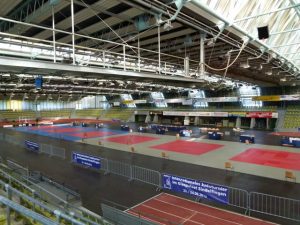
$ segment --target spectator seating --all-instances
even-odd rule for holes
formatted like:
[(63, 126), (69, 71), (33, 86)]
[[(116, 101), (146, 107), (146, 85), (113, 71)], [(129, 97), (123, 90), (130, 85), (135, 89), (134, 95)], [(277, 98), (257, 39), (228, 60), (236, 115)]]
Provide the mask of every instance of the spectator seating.
[[(69, 224), (73, 224), (72, 221), (76, 221), (80, 222), (84, 224), (104, 224), (106, 225), (111, 224), (101, 218), (100, 216), (90, 212), (86, 209), (82, 207), (73, 207), (70, 203), (69, 207), (65, 207), (57, 203), (57, 200), (51, 200), (56, 195), (47, 196), (47, 192), (39, 192), (43, 189), (36, 189), (37, 192), (33, 193), (34, 186), (30, 185), (30, 188), (28, 185), (29, 180), (25, 185), (24, 179), (13, 173), (6, 168), (8, 167), (0, 167), (0, 196), (8, 196), (7, 189), (3, 187), (8, 184), (9, 186), (12, 197), (12, 201), (20, 206), (32, 211), (49, 219), (52, 221), (57, 221), (57, 217), (55, 212), (59, 211), (67, 217), (60, 216), (59, 224), (65, 225)], [(30, 217), (26, 216), (19, 212), (17, 212), (12, 209), (11, 212), (11, 224), (19, 224), (36, 225), (41, 224)], [(0, 225), (6, 224), (6, 211), (5, 207), (0, 207)], [(71, 217), (67, 215), (74, 215)]]
[(96, 118), (100, 117), (102, 110), (103, 109), (83, 109), (81, 110), (76, 110), (75, 113), (75, 117), (78, 118), (84, 118), (91, 117)]
[(6, 110), (4, 111), (0, 111), (0, 119), (10, 121), (14, 120), (17, 121), (20, 119), (35, 119), (36, 117), (36, 112), (34, 111), (16, 111)]
[(60, 110), (45, 111), (41, 111), (40, 114), (42, 118), (53, 118), (58, 117), (69, 118), (71, 115), (71, 110), (69, 109), (62, 109)]
[(286, 111), (283, 126), (283, 128), (296, 128), (300, 127), (300, 107), (296, 107), (294, 106), (292, 107), (288, 107)]
[(105, 113), (104, 118), (109, 119), (118, 119), (122, 121), (128, 121), (130, 117), (131, 117), (134, 112), (132, 109), (116, 108), (111, 108)]

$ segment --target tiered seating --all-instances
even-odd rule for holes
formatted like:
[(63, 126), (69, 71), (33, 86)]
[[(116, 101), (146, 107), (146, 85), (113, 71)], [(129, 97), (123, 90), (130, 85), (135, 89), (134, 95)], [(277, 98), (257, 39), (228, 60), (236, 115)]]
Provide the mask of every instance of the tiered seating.
[(49, 118), (58, 117), (69, 118), (71, 115), (71, 110), (67, 109), (61, 109), (61, 110), (45, 111), (41, 111), (40, 113), (42, 118)]
[(287, 108), (284, 120), (283, 127), (284, 128), (299, 128), (300, 126), (300, 107), (294, 106), (292, 106)]
[(36, 112), (32, 111), (0, 111), (0, 118), (3, 120), (13, 121), (12, 120), (18, 121), (20, 119), (35, 119), (36, 117)]
[(109, 119), (117, 119), (123, 121), (128, 121), (128, 120), (132, 115), (134, 111), (132, 109), (116, 108), (112, 108), (108, 110), (107, 109), (106, 115), (105, 113), (104, 118)]
[[(71, 207), (69, 212), (65, 207), (50, 202), (45, 193), (41, 194), (37, 193), (34, 196), (32, 187), (27, 186), (23, 181), (16, 176), (11, 174), (7, 169), (3, 170), (3, 168), (0, 168), (0, 196), (7, 197), (7, 191), (4, 185), (8, 184), (11, 192), (12, 200), (14, 202), (21, 206), (47, 218), (52, 221), (58, 221), (55, 213), (58, 209), (62, 213), (60, 216), (59, 224), (66, 225), (73, 224), (71, 220), (80, 222), (84, 224), (103, 224), (107, 225), (110, 224), (99, 216), (89, 212), (87, 209), (82, 208), (75, 208)], [(24, 224), (31, 225), (39, 225), (39, 223), (33, 219), (23, 215), (22, 213), (18, 213), (11, 209), (11, 224), (20, 225)], [(0, 225), (6, 225), (6, 212), (4, 207), (0, 207)], [(70, 212), (71, 210), (74, 216), (70, 217)]]
[(76, 118), (86, 118), (91, 117), (96, 118), (100, 117), (102, 110), (103, 109), (85, 109), (81, 110), (76, 110), (75, 112)]

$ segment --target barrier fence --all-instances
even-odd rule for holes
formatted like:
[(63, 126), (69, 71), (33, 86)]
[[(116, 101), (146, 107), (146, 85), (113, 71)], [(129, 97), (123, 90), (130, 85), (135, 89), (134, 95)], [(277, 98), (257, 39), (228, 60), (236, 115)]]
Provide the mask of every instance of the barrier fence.
[[(43, 143), (38, 144), (39, 143), (36, 143), (37, 145), (35, 151), (39, 153), (43, 153), (48, 155), (51, 156), (55, 156), (60, 158), (65, 159), (66, 155), (65, 150), (64, 148), (51, 145)], [(12, 135), (0, 133), (0, 140), (2, 140), (20, 147), (30, 149), (31, 146), (26, 145), (26, 142), (30, 142), (31, 141), (16, 138)], [(34, 143), (36, 142), (31, 142)]]
[[(279, 217), (293, 220), (300, 221), (300, 200), (298, 200), (276, 196), (255, 192), (250, 193), (245, 190), (227, 186), (222, 186), (228, 188), (228, 205), (244, 209), (248, 213), (255, 212)], [(162, 174), (158, 171), (153, 170), (117, 161), (98, 157), (101, 165), (99, 170), (105, 171), (105, 175), (109, 173), (125, 177), (130, 181), (135, 180), (152, 185), (160, 189), (162, 188)], [(58, 147), (54, 147), (47, 144), (41, 144), (41, 152), (47, 154), (60, 157), (65, 159), (65, 149)], [(4, 135), (0, 133), (0, 139), (2, 138), (7, 141), (13, 143), (18, 143), (24, 147), (24, 143), (20, 142), (10, 135)], [(91, 169), (93, 167), (88, 164), (81, 163)], [(9, 162), (13, 166), (13, 161)], [(93, 156), (89, 156), (89, 158), (93, 158)], [(207, 183), (213, 185), (217, 184)]]
[(297, 221), (300, 221), (300, 201), (298, 200), (287, 198), (271, 195), (260, 193), (254, 192), (250, 192), (249, 199), (250, 204), (249, 205), (249, 213), (254, 212), (256, 212), (270, 215)]

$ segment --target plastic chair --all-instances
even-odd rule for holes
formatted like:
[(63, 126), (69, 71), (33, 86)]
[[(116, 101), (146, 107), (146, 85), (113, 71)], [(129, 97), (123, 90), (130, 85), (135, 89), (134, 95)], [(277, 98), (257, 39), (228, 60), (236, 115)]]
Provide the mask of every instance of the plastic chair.
[(294, 180), (295, 183), (296, 181), (296, 177), (292, 171), (285, 171), (285, 180), (287, 181), (289, 179)]

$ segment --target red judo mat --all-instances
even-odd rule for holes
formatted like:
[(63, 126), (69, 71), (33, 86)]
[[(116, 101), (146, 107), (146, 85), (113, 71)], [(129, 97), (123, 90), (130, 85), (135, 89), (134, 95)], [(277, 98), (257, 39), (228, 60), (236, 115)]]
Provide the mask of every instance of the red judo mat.
[(270, 225), (274, 223), (264, 221), (239, 214), (220, 209), (210, 206), (188, 200), (173, 195), (162, 193), (150, 199), (128, 210), (127, 209), (127, 213), (134, 215), (147, 220), (158, 224), (189, 225), (258, 225)]
[(293, 153), (285, 151), (270, 150), (266, 149), (261, 149), (251, 148), (237, 155), (230, 159), (230, 160), (242, 162), (251, 163), (259, 165), (269, 166), (274, 167), (287, 169), (300, 170), (300, 153)]
[(274, 132), (270, 134), (272, 135), (279, 136), (294, 137), (300, 137), (300, 132)]
[(106, 141), (113, 142), (121, 144), (129, 144), (127, 145), (137, 144), (149, 141), (155, 140), (159, 139), (157, 138), (147, 136), (137, 135), (122, 135), (124, 136), (113, 137), (105, 139)]
[(167, 143), (154, 146), (151, 146), (151, 148), (162, 150), (177, 152), (182, 153), (196, 155), (200, 155), (217, 149), (223, 146), (224, 145), (207, 143), (200, 142), (196, 142), (180, 140), (176, 140), (176, 141), (169, 142)]
[(117, 133), (106, 131), (91, 131), (89, 132), (83, 132), (77, 133), (67, 134), (70, 136), (84, 138), (93, 138), (106, 136), (115, 134)]

